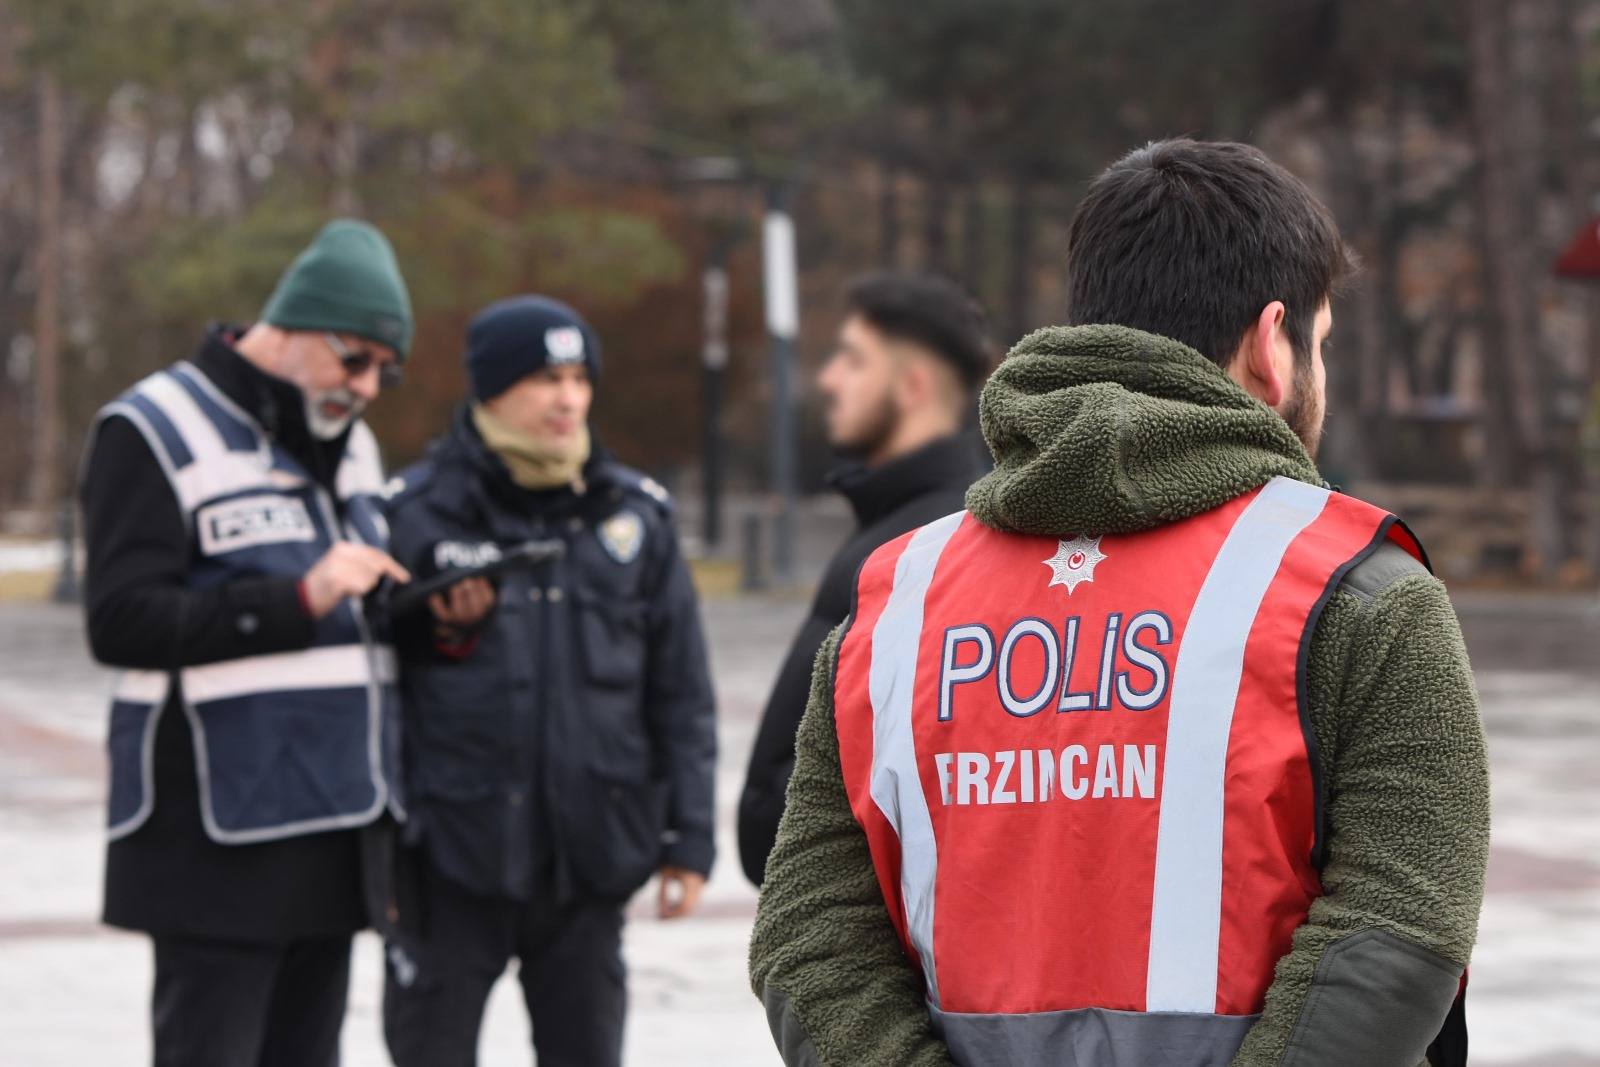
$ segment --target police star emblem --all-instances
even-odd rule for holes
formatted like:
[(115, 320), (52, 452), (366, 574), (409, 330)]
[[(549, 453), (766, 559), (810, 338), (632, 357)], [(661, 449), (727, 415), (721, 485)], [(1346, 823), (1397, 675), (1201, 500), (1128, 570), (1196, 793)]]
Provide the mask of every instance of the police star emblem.
[(1042, 562), (1053, 570), (1049, 586), (1065, 585), (1070, 596), (1080, 582), (1093, 581), (1095, 566), (1108, 557), (1100, 551), (1100, 536), (1092, 539), (1080, 537), (1072, 540), (1059, 540), (1056, 554)]
[(612, 516), (600, 525), (597, 532), (600, 540), (607, 553), (619, 564), (627, 565), (637, 558), (642, 547), (644, 529), (640, 515), (625, 509)]

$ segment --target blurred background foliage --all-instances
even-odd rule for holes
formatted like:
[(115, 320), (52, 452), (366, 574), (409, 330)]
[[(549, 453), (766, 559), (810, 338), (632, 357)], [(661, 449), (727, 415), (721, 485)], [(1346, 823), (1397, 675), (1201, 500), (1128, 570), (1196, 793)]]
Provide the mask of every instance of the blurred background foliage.
[[(1087, 178), (1135, 144), (1173, 134), (1251, 139), (1303, 176), (1328, 202), (1367, 266), (1360, 286), (1340, 302), (1327, 467), (1334, 477), (1413, 498), (1451, 528), (1464, 507), (1483, 536), (1447, 549), (1469, 570), (1508, 552), (1526, 573), (1590, 566), (1600, 554), (1594, 475), (1578, 459), (1600, 361), (1592, 283), (1554, 279), (1549, 263), (1595, 209), (1599, 5), (1591, 0), (1125, 0), (349, 0), (0, 0), (0, 509), (62, 491), (91, 412), (136, 377), (189, 352), (208, 320), (249, 321), (284, 265), (329, 215), (361, 214), (391, 235), (412, 288), (420, 325), (408, 383), (374, 410), (392, 464), (415, 457), (461, 397), (460, 333), (474, 309), (509, 292), (540, 290), (571, 300), (598, 324), (608, 367), (596, 418), (602, 436), (630, 462), (690, 481), (699, 446), (700, 269), (716, 253), (732, 268), (730, 412), (736, 480), (763, 484), (767, 391), (761, 318), (759, 220), (767, 196), (789, 194), (799, 230), (806, 360), (826, 354), (842, 281), (883, 265), (945, 271), (986, 302), (1002, 343), (1058, 319), (1064, 226)], [(41, 455), (38, 362), (41, 342), (59, 355), (61, 431), (53, 455)], [(804, 469), (812, 487), (828, 459), (811, 434)], [(59, 330), (40, 328), (53, 298)]]

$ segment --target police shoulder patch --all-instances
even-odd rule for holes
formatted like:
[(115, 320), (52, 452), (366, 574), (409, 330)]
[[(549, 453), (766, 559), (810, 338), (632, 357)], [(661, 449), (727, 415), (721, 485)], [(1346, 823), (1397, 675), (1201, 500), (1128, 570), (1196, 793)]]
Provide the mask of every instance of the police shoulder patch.
[(599, 540), (609, 556), (618, 563), (624, 565), (631, 563), (639, 556), (644, 540), (644, 522), (636, 512), (626, 509), (616, 513), (601, 523), (597, 529)]
[(612, 484), (616, 496), (620, 499), (630, 499), (643, 507), (642, 514), (647, 517), (656, 514), (669, 518), (673, 512), (673, 500), (667, 489), (654, 479), (636, 470), (619, 463), (608, 463), (604, 469), (604, 478)]

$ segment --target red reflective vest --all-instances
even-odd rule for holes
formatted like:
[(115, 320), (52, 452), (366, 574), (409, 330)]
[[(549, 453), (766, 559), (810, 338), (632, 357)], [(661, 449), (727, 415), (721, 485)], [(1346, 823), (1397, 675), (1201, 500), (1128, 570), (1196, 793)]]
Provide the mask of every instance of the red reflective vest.
[(1141, 533), (1067, 540), (1000, 533), (958, 512), (882, 546), (866, 561), (836, 667), (834, 702), (844, 777), (853, 812), (866, 833), (888, 912), (925, 981), (930, 1012), (958, 1062), (1132, 1067), (1227, 1064), (1259, 1012), (1276, 963), (1319, 892), (1317, 763), (1305, 710), (1306, 652), (1320, 610), (1344, 574), (1389, 537), (1423, 559), (1415, 539), (1390, 515), (1346, 496), (1279, 477), (1263, 487), (1199, 516)]

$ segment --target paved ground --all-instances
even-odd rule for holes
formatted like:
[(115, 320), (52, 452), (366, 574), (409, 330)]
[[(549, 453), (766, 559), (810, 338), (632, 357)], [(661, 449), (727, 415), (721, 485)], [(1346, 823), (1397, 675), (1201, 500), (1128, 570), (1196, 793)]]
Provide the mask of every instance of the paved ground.
[[(1490, 886), (1472, 984), (1473, 1063), (1490, 1067), (1600, 1067), (1600, 773), (1600, 610), (1576, 598), (1472, 596), (1460, 600), (1480, 678), (1494, 758), (1495, 840)], [(89, 663), (73, 612), (38, 605), (0, 604), (0, 1065), (27, 1067), (145, 1063), (149, 958), (142, 939), (105, 930), (94, 922), (99, 892), (105, 674)], [(642, 1066), (774, 1064), (763, 1016), (744, 988), (742, 958), (755, 899), (732, 862), (732, 805), (766, 684), (799, 614), (797, 602), (777, 598), (718, 600), (707, 605), (722, 712), (721, 824), (724, 854), (701, 917), (677, 924), (660, 924), (642, 913), (629, 927), (627, 950), (633, 969), (628, 1062)], [(345, 1044), (348, 1065), (385, 1065), (377, 1025), (378, 951), (367, 937), (360, 942)], [(486, 1065), (526, 1063), (527, 1028), (510, 978), (495, 992), (482, 1045)]]

